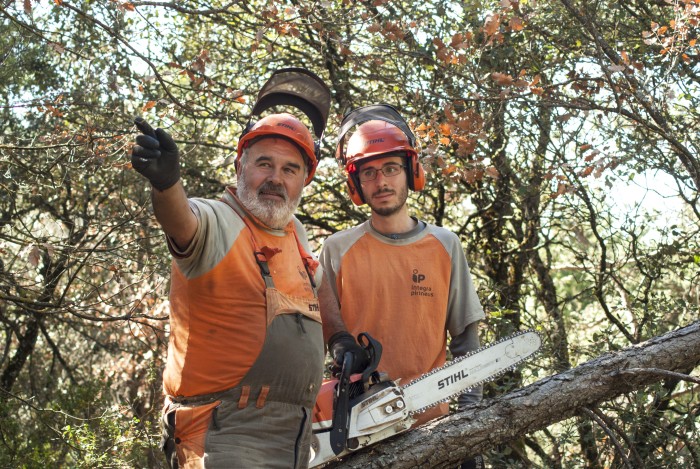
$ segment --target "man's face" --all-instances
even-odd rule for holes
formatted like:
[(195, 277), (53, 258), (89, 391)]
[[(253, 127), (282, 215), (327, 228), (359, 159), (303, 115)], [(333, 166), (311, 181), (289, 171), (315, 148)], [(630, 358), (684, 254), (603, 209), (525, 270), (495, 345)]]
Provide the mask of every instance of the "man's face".
[(258, 141), (251, 145), (244, 153), (239, 170), (237, 193), (239, 198), (245, 207), (260, 220), (271, 228), (282, 229), (288, 224), (300, 201), (307, 171), (305, 164), (299, 149), (293, 144), (285, 139), (269, 137)]
[[(375, 213), (382, 216), (390, 216), (402, 209), (406, 202), (408, 194), (408, 188), (405, 165), (405, 159), (399, 156), (391, 156), (378, 159), (360, 165), (358, 172), (360, 177), (363, 194), (366, 202)], [(376, 172), (376, 179), (362, 182), (363, 174)], [(388, 172), (393, 171), (395, 175), (387, 177), (381, 170)], [(395, 172), (397, 165), (399, 166), (399, 172)]]

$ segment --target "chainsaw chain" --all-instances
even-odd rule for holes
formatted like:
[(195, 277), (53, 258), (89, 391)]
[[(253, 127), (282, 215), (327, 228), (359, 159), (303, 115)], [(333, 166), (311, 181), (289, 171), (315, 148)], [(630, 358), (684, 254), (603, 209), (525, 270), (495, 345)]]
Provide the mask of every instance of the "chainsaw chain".
[[(465, 355), (456, 358), (448, 362), (442, 366), (434, 369), (413, 380), (400, 389), (404, 389), (408, 388), (454, 364), (501, 343), (531, 332), (539, 335), (539, 333), (533, 329), (528, 329), (515, 333), (472, 351)], [(427, 406), (409, 412), (409, 416), (413, 417), (417, 414), (421, 413), (430, 408), (441, 403), (448, 402), (466, 391), (476, 388), (510, 371), (514, 371), (520, 364), (538, 354), (539, 350), (530, 355), (525, 357), (502, 371), (498, 372), (462, 391), (437, 401)]]

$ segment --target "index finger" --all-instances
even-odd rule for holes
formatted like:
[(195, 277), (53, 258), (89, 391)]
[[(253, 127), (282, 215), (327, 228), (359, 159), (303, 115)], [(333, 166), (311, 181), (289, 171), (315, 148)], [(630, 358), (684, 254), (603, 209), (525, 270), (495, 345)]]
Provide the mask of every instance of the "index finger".
[(135, 117), (134, 122), (135, 126), (144, 134), (157, 139), (155, 132), (148, 122), (141, 117)]

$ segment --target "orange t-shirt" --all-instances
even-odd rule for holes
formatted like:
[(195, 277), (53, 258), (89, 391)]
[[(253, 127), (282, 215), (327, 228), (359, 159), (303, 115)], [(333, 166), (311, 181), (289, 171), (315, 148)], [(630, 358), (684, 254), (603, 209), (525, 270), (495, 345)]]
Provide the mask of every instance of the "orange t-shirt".
[(392, 380), (400, 379), (404, 385), (421, 375), (445, 363), (447, 332), (454, 336), (462, 333), (468, 325), (483, 318), (484, 313), (474, 288), (467, 263), (457, 236), (443, 228), (421, 222), (413, 232), (393, 238), (386, 237), (375, 231), (368, 221), (357, 227), (332, 235), (325, 241), (321, 255), (321, 263), (339, 302), (342, 318), (350, 333), (355, 336), (366, 331), (383, 345), (383, 351), (378, 370), (387, 373)]

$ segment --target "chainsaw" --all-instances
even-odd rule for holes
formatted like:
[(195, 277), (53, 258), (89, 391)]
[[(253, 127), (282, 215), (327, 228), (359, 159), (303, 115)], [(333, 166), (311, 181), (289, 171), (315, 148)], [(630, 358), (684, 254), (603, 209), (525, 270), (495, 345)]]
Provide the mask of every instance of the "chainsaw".
[(451, 361), (417, 378), (404, 386), (400, 386), (385, 375), (376, 371), (381, 355), (381, 344), (366, 333), (359, 334), (358, 340), (370, 357), (370, 365), (361, 373), (351, 374), (353, 356), (349, 353), (345, 354), (342, 368), (337, 378), (325, 380), (318, 395), (313, 414), (311, 456), (309, 467), (319, 466), (407, 430), (417, 421), (414, 417), (433, 406), (450, 400), (467, 390), (483, 384), (514, 368), (536, 352), (541, 347), (541, 338), (535, 331), (527, 330), (510, 336)]

